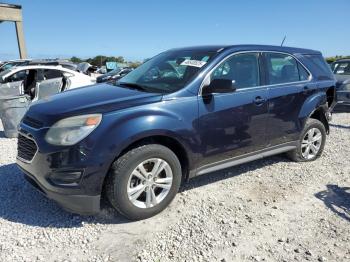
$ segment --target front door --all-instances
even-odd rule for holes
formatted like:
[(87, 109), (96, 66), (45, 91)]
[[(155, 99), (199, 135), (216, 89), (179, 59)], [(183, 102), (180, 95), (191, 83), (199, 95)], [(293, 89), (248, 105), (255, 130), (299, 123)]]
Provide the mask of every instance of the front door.
[(229, 79), (235, 82), (236, 92), (222, 94), (214, 93), (209, 97), (199, 96), (199, 130), (201, 145), (199, 166), (209, 167), (219, 161), (223, 161), (249, 153), (263, 149), (267, 144), (265, 130), (266, 130), (267, 110), (267, 89), (261, 85), (260, 60), (260, 53), (245, 53), (235, 54), (224, 61), (211, 73), (210, 80), (217, 79)]
[(17, 96), (23, 94), (23, 87), (24, 81), (26, 78), (26, 70), (21, 70), (7, 77), (4, 82), (0, 84), (0, 96)]

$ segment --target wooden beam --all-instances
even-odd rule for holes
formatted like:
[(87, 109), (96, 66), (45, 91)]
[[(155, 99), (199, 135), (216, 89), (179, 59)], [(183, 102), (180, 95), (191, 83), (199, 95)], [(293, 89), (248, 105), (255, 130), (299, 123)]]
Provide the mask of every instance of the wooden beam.
[(6, 7), (0, 6), (0, 20), (5, 21), (21, 22), (22, 20), (22, 14), (21, 9), (16, 8)]

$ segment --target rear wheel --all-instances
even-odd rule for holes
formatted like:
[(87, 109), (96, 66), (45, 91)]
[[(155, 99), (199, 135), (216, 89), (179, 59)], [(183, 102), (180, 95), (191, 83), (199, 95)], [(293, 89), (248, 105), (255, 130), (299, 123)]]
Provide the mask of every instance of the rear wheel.
[(178, 191), (181, 181), (181, 168), (179, 160), (171, 150), (161, 145), (153, 144), (141, 146), (131, 150), (116, 160), (111, 169), (106, 185), (106, 191), (107, 197), (112, 205), (121, 213), (130, 219), (135, 220), (144, 219), (153, 216), (166, 208), (173, 199)]
[(288, 156), (294, 161), (299, 162), (312, 161), (318, 158), (322, 154), (324, 147), (326, 139), (326, 130), (322, 122), (316, 119), (312, 119), (308, 119), (300, 138), (296, 149), (290, 152), (288, 152)]

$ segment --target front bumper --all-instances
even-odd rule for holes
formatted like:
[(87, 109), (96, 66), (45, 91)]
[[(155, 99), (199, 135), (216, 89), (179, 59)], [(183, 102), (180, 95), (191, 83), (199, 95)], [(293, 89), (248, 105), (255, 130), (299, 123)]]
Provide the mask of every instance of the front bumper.
[(48, 198), (55, 201), (66, 210), (70, 212), (75, 213), (82, 215), (90, 215), (98, 213), (100, 210), (100, 201), (101, 195), (94, 196), (82, 195), (67, 195), (51, 191), (50, 191), (38, 182), (38, 180), (31, 174), (29, 174), (25, 169), (19, 168), (24, 172), (26, 180), (40, 192)]
[(33, 157), (29, 161), (18, 156), (17, 159), (17, 164), (21, 170), (25, 173), (25, 178), (36, 188), (47, 197), (55, 201), (65, 209), (73, 213), (86, 215), (95, 214), (100, 211), (100, 202), (103, 183), (104, 179), (109, 167), (106, 163), (105, 155), (101, 154), (95, 155), (90, 152), (98, 152), (81, 143), (71, 147), (54, 147), (46, 143), (43, 139), (43, 130), (32, 130), (22, 124), (19, 134), (31, 138), (37, 146), (37, 150)]

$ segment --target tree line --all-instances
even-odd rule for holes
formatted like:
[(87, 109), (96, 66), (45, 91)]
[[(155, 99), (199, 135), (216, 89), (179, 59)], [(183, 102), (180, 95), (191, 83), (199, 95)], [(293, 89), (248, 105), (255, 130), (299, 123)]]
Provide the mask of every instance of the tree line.
[(111, 62), (124, 63), (131, 67), (135, 68), (141, 64), (143, 62), (135, 61), (131, 62), (124, 59), (124, 57), (120, 56), (107, 56), (99, 55), (92, 58), (82, 59), (78, 57), (74, 56), (71, 58), (70, 59), (71, 62), (76, 63), (87, 62), (91, 64), (92, 65), (100, 67), (106, 65), (106, 62)]
[(337, 55), (333, 57), (327, 57), (326, 59), (327, 63), (330, 63), (328, 64), (332, 63), (337, 60), (342, 59), (350, 59), (350, 56), (339, 56)]
[[(143, 63), (138, 61), (129, 62), (131, 61), (126, 61), (123, 56), (107, 56), (99, 55), (92, 58), (84, 59), (79, 58), (75, 56), (73, 56), (70, 60), (74, 63), (88, 62), (89, 63), (95, 66), (101, 67), (106, 65), (106, 62), (111, 62), (124, 63), (128, 65), (130, 67), (135, 68), (139, 66), (139, 65)], [(340, 56), (336, 55), (338, 56), (328, 57), (326, 59), (327, 63), (332, 63), (337, 60), (340, 59), (349, 58), (350, 60), (350, 56)]]

